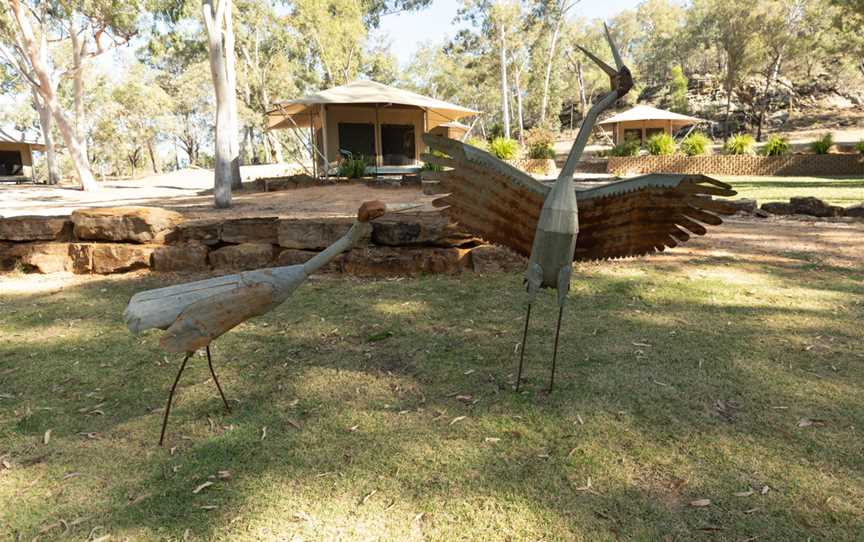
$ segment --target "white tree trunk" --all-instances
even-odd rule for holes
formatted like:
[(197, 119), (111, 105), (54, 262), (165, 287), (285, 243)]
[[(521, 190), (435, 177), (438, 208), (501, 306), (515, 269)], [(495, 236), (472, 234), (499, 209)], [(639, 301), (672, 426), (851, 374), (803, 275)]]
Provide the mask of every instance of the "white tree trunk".
[(506, 49), (506, 41), (503, 23), (499, 26), (500, 42), (501, 83), (502, 105), (502, 111), (504, 134), (507, 139), (511, 138), (510, 125), (510, 117), (507, 72)]
[(72, 52), (72, 64), (74, 115), (74, 122), (75, 134), (81, 146), (82, 151), (85, 156), (88, 156), (86, 134), (86, 116), (84, 100), (84, 63), (83, 56), (86, 45), (86, 35), (79, 33), (79, 29), (75, 21), (75, 13), (72, 14), (70, 26), (70, 33)]
[(580, 108), (580, 118), (584, 118), (587, 110), (587, 99), (586, 95), (582, 62), (578, 60), (577, 65), (577, 73), (579, 88)]
[(216, 208), (226, 208), (231, 206), (232, 160), (230, 138), (231, 122), (227, 74), (225, 63), (225, 55), (221, 27), (224, 16), (225, 0), (215, 0), (219, 3), (214, 9), (213, 0), (203, 0), (202, 9), (208, 41), (209, 64), (213, 81), (216, 100), (216, 129), (214, 177), (214, 195)]
[(233, 30), (232, 0), (218, 0), (225, 3), (223, 8), (224, 18), (224, 49), (226, 77), (228, 85), (228, 101), (230, 125), (229, 132), (229, 142), (231, 149), (231, 188), (240, 188), (242, 184), (240, 169), (239, 124), (237, 104), (235, 40)]
[(565, 15), (562, 14), (556, 23), (550, 42), (549, 53), (547, 57), (543, 90), (541, 105), (541, 115), (540, 117), (541, 123), (545, 123), (548, 104), (549, 90), (551, 75), (556, 45), (560, 32), (561, 24)]
[(523, 103), (523, 91), (521, 85), (521, 67), (517, 67), (514, 72), (514, 77), (517, 106), (517, 112), (519, 132), (519, 139), (520, 145), (524, 145), (524, 126)]
[(31, 87), (33, 99), (33, 104), (39, 115), (41, 132), (45, 147), (45, 156), (47, 173), (46, 180), (47, 184), (51, 185), (55, 185), (59, 183), (61, 177), (58, 166), (52, 130), (52, 113), (40, 97), (36, 87)]
[(96, 190), (98, 187), (89, 166), (86, 151), (77, 137), (71, 124), (63, 113), (46, 64), (42, 60), (45, 55), (41, 52), (36, 40), (29, 18), (23, 11), (20, 0), (8, 0), (20, 34), (21, 41), (38, 83), (38, 90), (45, 104), (52, 114), (73, 162), (82, 189), (86, 191)]

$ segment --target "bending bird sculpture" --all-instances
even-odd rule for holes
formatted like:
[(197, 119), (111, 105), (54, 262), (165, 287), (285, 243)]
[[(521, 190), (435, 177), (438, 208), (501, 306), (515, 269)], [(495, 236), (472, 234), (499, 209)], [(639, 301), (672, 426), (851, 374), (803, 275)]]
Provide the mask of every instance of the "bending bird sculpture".
[[(169, 352), (186, 353), (170, 391), (164, 415), (159, 445), (162, 446), (175, 389), (190, 357), (201, 348), (205, 348), (211, 374), (226, 408), (230, 413), (230, 408), (214, 371), (209, 346), (212, 341), (246, 320), (264, 314), (281, 304), (312, 274), (369, 235), (372, 228), (370, 221), (384, 215), (389, 209), (380, 201), (364, 202), (358, 212), (357, 219), (346, 234), (304, 264), (250, 271), (140, 292), (132, 297), (124, 313), (125, 324), (135, 334), (148, 329), (165, 329), (160, 346)], [(394, 205), (390, 210), (415, 207), (411, 205)]]
[(735, 194), (729, 185), (701, 175), (652, 174), (613, 182), (599, 187), (575, 191), (572, 182), (574, 172), (599, 114), (628, 92), (633, 84), (630, 72), (623, 63), (607, 29), (606, 33), (617, 68), (613, 69), (588, 51), (581, 49), (610, 76), (612, 90), (593, 105), (586, 115), (560, 174), (551, 188), (512, 166), (477, 148), (448, 138), (425, 134), (423, 140), (434, 153), (423, 154), (423, 159), (444, 169), (422, 173), (425, 179), (438, 181), (447, 194), (432, 202), (454, 220), (473, 233), (490, 241), (504, 245), (529, 258), (525, 279), (528, 300), (515, 390), (520, 387), (531, 308), (541, 287), (557, 289), (559, 310), (555, 335), (549, 391), (553, 390), (561, 321), (570, 283), (573, 261), (608, 259), (644, 255), (686, 242), (691, 234), (704, 235), (707, 229), (701, 224), (721, 225), (719, 214), (731, 214), (733, 209), (709, 196), (731, 196)]

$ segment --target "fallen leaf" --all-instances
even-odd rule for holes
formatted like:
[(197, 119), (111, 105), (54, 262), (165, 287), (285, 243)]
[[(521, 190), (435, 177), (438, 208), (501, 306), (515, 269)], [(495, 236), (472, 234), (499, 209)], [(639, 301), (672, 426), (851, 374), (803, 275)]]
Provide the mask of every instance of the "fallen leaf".
[(62, 480), (66, 480), (72, 478), (74, 478), (82, 475), (81, 474), (80, 472), (72, 472), (63, 476)]
[(2, 465), (7, 470), (12, 468), (11, 464), (6, 460), (4, 458), (1, 462), (0, 460), (0, 465)]
[(692, 501), (689, 503), (691, 507), (706, 507), (710, 505), (711, 501), (708, 499), (699, 499)]
[(298, 422), (297, 422), (290, 418), (286, 418), (287, 423), (293, 427), (297, 429), (301, 429), (301, 427)]
[(206, 488), (213, 485), (214, 483), (210, 481), (208, 481), (201, 484), (194, 489), (192, 493), (197, 494)]
[(754, 492), (752, 489), (747, 491), (742, 492), (738, 492), (734, 493), (734, 496), (739, 497), (746, 497), (750, 496), (754, 494)]
[(581, 416), (577, 414), (577, 420), (580, 425), (584, 425), (584, 422)]
[(500, 442), (501, 439), (496, 437), (488, 437), (484, 438), (484, 440), (485, 443), (496, 443)]
[(265, 425), (262, 429), (262, 432), (260, 440), (262, 440), (262, 441), (266, 438), (267, 434), (267, 428)]
[(105, 542), (111, 539), (111, 535), (107, 534), (102, 536), (101, 536), (92, 540), (92, 542)]
[(463, 375), (469, 375), (475, 372), (475, 370), (473, 369), (469, 369), (464, 372)]
[(814, 426), (818, 427), (820, 426), (824, 426), (827, 420), (819, 419), (811, 419), (803, 418), (798, 422), (797, 426), (800, 428)]
[(633, 346), (646, 348), (651, 347), (652, 347), (652, 345), (647, 343), (641, 342), (632, 342)]
[(217, 509), (219, 507), (216, 505), (202, 505), (197, 508), (208, 511)]
[(49, 444), (51, 436), (52, 431), (53, 430), (50, 429), (46, 430), (43, 436), (43, 444), (45, 445)]
[(770, 487), (766, 485), (764, 485), (761, 490), (761, 494), (764, 495), (765, 495), (770, 491)]
[(467, 416), (463, 416), (465, 415), (461, 416), (458, 416), (451, 420), (448, 425), (454, 425), (454, 424), (467, 418)]
[(231, 475), (230, 471), (226, 470), (221, 470), (217, 472), (217, 478), (224, 480), (226, 479), (230, 479)]
[(355, 425), (353, 426), (348, 428), (348, 432), (355, 432), (358, 430), (359, 426), (360, 425)]
[(473, 399), (474, 398), (470, 395), (466, 394), (462, 395), (457, 395), (455, 398), (460, 401), (468, 403), (472, 401)]
[(372, 490), (362, 498), (361, 503), (361, 505), (366, 504), (367, 501), (376, 493), (377, 493), (377, 490)]

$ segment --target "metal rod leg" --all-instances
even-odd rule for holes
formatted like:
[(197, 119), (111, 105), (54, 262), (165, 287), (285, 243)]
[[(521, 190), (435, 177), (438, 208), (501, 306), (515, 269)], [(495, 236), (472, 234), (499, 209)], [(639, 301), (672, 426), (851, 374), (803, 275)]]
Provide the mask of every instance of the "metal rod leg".
[(209, 368), (212, 376), (225, 406), (226, 410), (230, 413), (231, 409), (226, 398), (218, 380), (215, 372), (213, 367), (209, 345), (207, 345), (206, 350), (208, 361)]
[(184, 371), (186, 364), (192, 353), (187, 353), (175, 378), (175, 380), (171, 388), (165, 411), (159, 442), (159, 446), (163, 445), (164, 438), (174, 393), (182, 373)]
[(526, 346), (528, 329), (531, 312), (532, 304), (529, 302), (526, 315), (520, 352), (520, 358), (518, 367), (517, 380), (515, 390), (518, 392), (520, 388), (524, 357)]
[(560, 330), (564, 307), (562, 304), (559, 309), (559, 313), (557, 321), (554, 345), (552, 364), (551, 375), (550, 383), (548, 391), (551, 393), (554, 387), (554, 382), (555, 376), (557, 355), (559, 338)]

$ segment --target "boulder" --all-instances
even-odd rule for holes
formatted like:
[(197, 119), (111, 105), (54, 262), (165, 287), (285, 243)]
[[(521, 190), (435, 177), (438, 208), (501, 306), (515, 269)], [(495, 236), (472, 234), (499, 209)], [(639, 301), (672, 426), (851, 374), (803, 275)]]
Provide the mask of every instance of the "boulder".
[(194, 241), (178, 245), (161, 246), (155, 249), (152, 255), (152, 267), (154, 271), (161, 272), (194, 272), (203, 271), (209, 269), (208, 259), (208, 255), (210, 251), (208, 247), (199, 242)]
[(68, 217), (64, 216), (58, 217), (36, 216), (16, 216), (18, 217), (0, 218), (0, 240), (9, 241), (49, 241), (53, 240), (60, 241), (66, 241), (71, 238), (72, 224)]
[(210, 264), (217, 270), (251, 270), (271, 266), (273, 262), (274, 248), (271, 244), (249, 243), (227, 246), (210, 252), (209, 257)]
[(835, 206), (830, 205), (819, 199), (814, 197), (792, 197), (790, 200), (790, 206), (793, 214), (799, 214), (817, 217), (831, 217), (840, 216), (844, 208)]
[(442, 273), (453, 274), (462, 272), (467, 266), (469, 258), (466, 257), (469, 251), (465, 249), (453, 248), (403, 248), (379, 247), (365, 247), (352, 250), (346, 254), (342, 263), (343, 272), (358, 276), (399, 276)]
[(118, 241), (126, 241), (138, 243), (159, 243), (164, 242), (165, 236), (183, 219), (179, 213), (159, 208), (141, 207), (118, 207), (114, 208), (80, 209), (73, 212), (71, 218), (74, 225), (74, 235), (81, 240)]
[[(276, 266), (287, 266), (304, 264), (319, 252), (313, 251), (309, 251), (294, 249), (283, 249), (276, 258)], [(320, 272), (340, 272), (341, 268), (341, 263), (344, 257), (340, 255), (321, 269)]]
[(277, 217), (262, 217), (260, 218), (246, 218), (226, 220), (222, 225), (221, 234), (221, 241), (228, 243), (255, 243), (278, 244), (278, 223), (279, 221)]
[(93, 272), (93, 258), (92, 243), (70, 243), (68, 250), (73, 272), (77, 274), (89, 274)]
[(199, 242), (209, 246), (216, 245), (220, 243), (222, 232), (222, 221), (218, 219), (205, 219), (185, 222), (180, 224), (167, 236), (166, 241), (171, 244), (179, 244), (191, 242)]
[(153, 245), (120, 244), (108, 243), (95, 243), (89, 245), (92, 259), (92, 273), (107, 274), (125, 272), (137, 269), (149, 268), (152, 254), (157, 247)]
[(321, 219), (290, 219), (280, 220), (278, 226), (278, 244), (285, 248), (309, 250), (321, 250), (330, 245), (346, 233), (354, 222), (352, 218), (323, 218)]
[(430, 215), (420, 215), (378, 219), (372, 223), (373, 228), (371, 239), (374, 244), (386, 246), (423, 246), (456, 247), (479, 242), (475, 236), (462, 230), (443, 215), (438, 214)]
[(746, 198), (738, 198), (740, 199), (728, 200), (723, 200), (729, 207), (733, 208), (736, 213), (752, 214), (758, 209), (757, 200)]
[(787, 215), (792, 214), (792, 208), (790, 203), (784, 202), (771, 202), (762, 204), (761, 209), (766, 212), (776, 215)]
[(485, 274), (501, 272), (518, 271), (525, 270), (528, 261), (520, 255), (504, 247), (493, 245), (481, 245), (470, 250), (471, 269), (476, 273)]
[(864, 203), (846, 207), (844, 211), (844, 216), (851, 217), (860, 218), (864, 218)]
[(19, 259), (17, 254), (15, 253), (14, 248), (16, 244), (9, 242), (4, 242), (0, 241), (0, 271), (8, 271), (14, 269)]
[(69, 257), (69, 245), (65, 243), (36, 243), (21, 243), (13, 245), (9, 250), (7, 257), (19, 262), (24, 266), (35, 270), (41, 273), (50, 273), (72, 271), (72, 263)]

